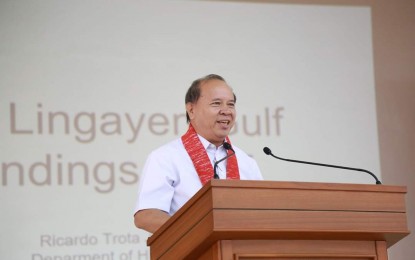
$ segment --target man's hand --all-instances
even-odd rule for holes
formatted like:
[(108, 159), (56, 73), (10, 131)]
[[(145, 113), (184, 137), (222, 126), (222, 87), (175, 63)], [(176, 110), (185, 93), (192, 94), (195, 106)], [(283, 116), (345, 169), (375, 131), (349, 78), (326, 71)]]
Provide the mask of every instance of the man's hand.
[(166, 212), (156, 209), (144, 209), (146, 210), (141, 210), (137, 212), (134, 216), (134, 222), (136, 227), (147, 231), (151, 233), (153, 233), (169, 219), (170, 217)]

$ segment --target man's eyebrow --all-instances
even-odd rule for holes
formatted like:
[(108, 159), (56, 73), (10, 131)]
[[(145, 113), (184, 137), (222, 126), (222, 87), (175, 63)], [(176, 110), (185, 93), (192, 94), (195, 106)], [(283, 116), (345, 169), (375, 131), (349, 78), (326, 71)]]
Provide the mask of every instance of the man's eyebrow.
[(223, 100), (234, 101), (235, 99), (233, 97), (230, 99), (218, 97), (214, 97), (216, 98), (212, 98), (212, 100)]

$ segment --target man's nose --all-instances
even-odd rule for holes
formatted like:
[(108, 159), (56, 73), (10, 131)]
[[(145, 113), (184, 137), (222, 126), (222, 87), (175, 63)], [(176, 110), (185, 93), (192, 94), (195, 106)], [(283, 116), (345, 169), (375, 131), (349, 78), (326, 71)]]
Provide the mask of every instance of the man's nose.
[(231, 109), (227, 107), (222, 108), (219, 112), (219, 113), (224, 115), (228, 115), (232, 113)]

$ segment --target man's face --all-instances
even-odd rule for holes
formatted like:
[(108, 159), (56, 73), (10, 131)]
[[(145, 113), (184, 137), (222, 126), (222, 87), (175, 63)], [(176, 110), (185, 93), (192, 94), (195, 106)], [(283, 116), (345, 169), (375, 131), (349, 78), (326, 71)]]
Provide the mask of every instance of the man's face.
[(224, 81), (213, 79), (201, 84), (201, 95), (196, 103), (186, 103), (186, 109), (190, 117), (190, 121), (197, 133), (216, 146), (220, 146), (223, 142), (225, 138), (229, 133), (235, 122), (236, 111), (235, 108), (235, 102), (233, 92), (229, 86)]

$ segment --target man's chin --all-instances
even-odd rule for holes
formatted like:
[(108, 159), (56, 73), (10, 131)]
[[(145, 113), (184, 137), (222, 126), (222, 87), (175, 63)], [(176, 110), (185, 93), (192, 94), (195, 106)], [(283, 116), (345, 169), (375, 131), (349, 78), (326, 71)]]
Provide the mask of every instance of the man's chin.
[(217, 139), (223, 140), (229, 135), (230, 131), (230, 129), (228, 130), (224, 130), (218, 131), (220, 132), (215, 135), (219, 138)]

